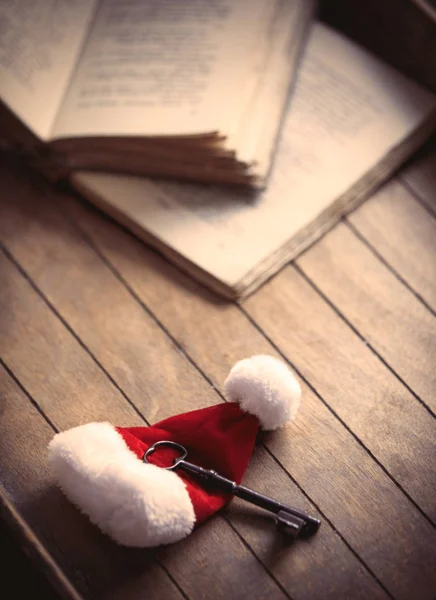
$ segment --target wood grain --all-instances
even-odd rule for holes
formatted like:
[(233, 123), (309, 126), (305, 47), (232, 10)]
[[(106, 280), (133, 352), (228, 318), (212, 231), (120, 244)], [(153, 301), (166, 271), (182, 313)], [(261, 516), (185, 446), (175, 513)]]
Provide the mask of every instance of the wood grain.
[[(65, 318), (80, 335), (82, 340), (116, 381), (125, 390), (147, 418), (154, 420), (185, 410), (215, 403), (220, 399), (201, 375), (168, 340), (164, 333), (119, 282), (104, 263), (72, 228), (48, 199), (42, 196), (37, 203), (29, 201), (27, 195), (16, 193), (14, 203), (7, 211), (7, 225), (2, 231), (3, 241)], [(294, 598), (333, 598), (354, 593), (358, 581), (358, 597), (386, 598), (383, 591), (329, 526), (325, 524), (315, 541), (292, 548), (277, 548), (277, 537), (270, 519), (266, 520), (257, 513), (248, 515), (240, 505), (235, 515), (229, 510), (229, 519), (241, 535), (247, 539), (257, 554)], [(256, 464), (263, 474), (261, 483), (254, 467), (250, 467), (246, 480), (247, 484), (266, 491), (273, 489), (279, 499), (314, 511), (285, 472), (262, 448), (256, 452)], [(151, 351), (148, 340), (153, 340), (154, 348), (158, 347), (161, 365), (157, 373), (140, 367), (139, 358), (146, 364)], [(170, 391), (165, 388), (160, 391), (155, 381), (163, 373), (179, 372), (183, 373)], [(197, 551), (190, 554), (191, 569), (201, 562), (202, 572), (211, 586), (211, 575), (204, 570), (205, 558), (197, 545)], [(214, 528), (216, 543), (230, 550), (229, 542), (223, 539), (221, 518), (208, 526)], [(171, 555), (171, 569), (178, 558), (180, 547), (168, 549), (166, 556)], [(229, 589), (221, 583), (223, 596), (236, 597), (239, 588)], [(143, 396), (147, 388), (155, 388), (153, 405)], [(182, 581), (183, 589), (196, 596), (188, 587), (193, 576), (186, 575)], [(186, 552), (182, 551), (183, 560), (176, 573), (187, 572)], [(134, 320), (135, 327), (124, 326), (123, 314)], [(69, 282), (67, 292), (58, 280), (67, 274)], [(26, 224), (25, 243), (15, 243)], [(110, 319), (101, 320), (99, 313), (107, 311), (110, 306)], [(221, 564), (232, 586), (234, 577), (228, 576), (229, 565)], [(220, 560), (229, 561), (218, 553), (213, 556), (217, 567)], [(241, 559), (238, 568), (248, 570), (248, 562)], [(261, 591), (261, 583), (250, 575), (254, 585)], [(265, 586), (265, 593), (271, 595), (274, 591)], [(159, 346), (161, 338), (166, 340), (166, 346)], [(332, 579), (332, 558), (336, 577)], [(121, 360), (125, 368), (117, 368)], [(254, 337), (262, 338), (253, 329)], [(273, 560), (277, 553), (281, 561)]]
[[(98, 361), (118, 382), (143, 415), (147, 412), (147, 419), (154, 422), (172, 415), (179, 405), (185, 410), (197, 408), (202, 403), (214, 403), (217, 399), (207, 382), (199, 376), (172, 341), (114, 277), (111, 271), (42, 193), (36, 201), (29, 199), (25, 187), (15, 193), (14, 202), (4, 206), (2, 224), (0, 222), (0, 238), (18, 259), (26, 257), (23, 266), (76, 333), (85, 343), (91, 353), (98, 353)], [(106, 377), (101, 369), (93, 367), (99, 379), (98, 390)], [(133, 414), (130, 408), (122, 423), (131, 423)], [(106, 414), (112, 414), (112, 407), (108, 406)], [(77, 365), (71, 365), (71, 371), (76, 372)], [(103, 413), (91, 418), (105, 418)], [(89, 419), (85, 412), (81, 420)], [(119, 403), (119, 394), (113, 389)]]
[(436, 344), (436, 321), (431, 313), (368, 248), (345, 224), (340, 224), (296, 262), (304, 272), (353, 325), (360, 334), (432, 410), (436, 413), (436, 372), (435, 368)]
[[(305, 387), (305, 403), (294, 427), (265, 440), (269, 448), (329, 517), (340, 531), (394, 595), (406, 598), (413, 592), (420, 597), (432, 597), (434, 584), (431, 564), (434, 559), (428, 552), (429, 541), (434, 535), (434, 530), (340, 423), (309, 390)], [(69, 213), (91, 238), (93, 243), (116, 268), (135, 293), (154, 313), (217, 388), (236, 359), (258, 352), (273, 352), (270, 345), (233, 305), (220, 303), (170, 266), (131, 237), (90, 211), (73, 202), (69, 202)], [(423, 560), (415, 562), (423, 571), (419, 574), (407, 569), (411, 551)], [(273, 305), (270, 310), (270, 318), (274, 319), (275, 313)]]
[[(26, 521), (1, 487), (0, 490), (0, 538), (2, 553), (2, 585), (4, 590), (14, 589), (15, 598), (34, 597), (42, 597), (46, 600), (58, 600), (62, 597), (68, 600), (84, 600), (82, 596), (67, 578), (40, 540), (30, 528)], [(16, 576), (18, 564), (22, 576), (18, 580)]]
[(419, 198), (428, 208), (434, 214), (436, 214), (436, 141), (434, 138), (425, 149), (422, 155), (416, 159), (404, 170), (400, 174), (401, 179)]
[[(279, 278), (274, 279), (256, 295), (244, 303), (245, 309), (337, 414), (430, 517), (436, 522), (436, 501), (434, 493), (436, 482), (436, 469), (434, 458), (436, 451), (435, 420), (427, 411), (384, 366), (381, 362), (350, 329), (294, 268), (288, 267)], [(275, 315), (271, 319), (271, 309)]]
[(0, 252), (0, 270), (2, 277), (2, 287), (0, 291), (0, 308), (2, 317), (0, 323), (0, 343), (3, 359), (33, 397), (37, 399), (39, 405), (57, 429), (62, 430), (84, 422), (107, 419), (109, 416), (124, 426), (131, 424), (141, 424), (141, 419), (129, 405), (120, 399), (120, 395), (101, 370), (87, 354), (76, 340), (55, 316), (27, 282), (4, 255)]
[(381, 188), (370, 200), (349, 216), (347, 220), (358, 232), (414, 291), (436, 312), (436, 220), (411, 194), (399, 181), (393, 181)]
[[(42, 408), (49, 419), (61, 430), (93, 419), (108, 420), (114, 423), (140, 424), (140, 419), (93, 361), (10, 262), (3, 258), (0, 264), (5, 284), (0, 294), (0, 311), (3, 316), (2, 323), (8, 323), (0, 332), (0, 345), (4, 350), (5, 361)], [(198, 556), (203, 556), (202, 567), (216, 598), (228, 598), (230, 584), (235, 598), (242, 597), (247, 583), (238, 578), (239, 565), (244, 565), (244, 571), (263, 594), (273, 598), (283, 598), (283, 593), (226, 522), (221, 519), (220, 536), (206, 535), (209, 528), (216, 527), (212, 521), (203, 526), (201, 534), (194, 533), (174, 551), (166, 554), (164, 565), (172, 573), (172, 563), (179, 561), (178, 553), (182, 553), (186, 561), (183, 581), (178, 582), (182, 590), (185, 584), (191, 598), (203, 598), (204, 589), (195, 574), (198, 567)], [(61, 508), (52, 514), (55, 521), (71, 520), (71, 513), (76, 514), (76, 536), (77, 554), (82, 547), (90, 548), (80, 558), (87, 566), (79, 571), (87, 574), (86, 586), (93, 594), (104, 597), (109, 590), (119, 589), (119, 598), (123, 597), (123, 584), (130, 581), (135, 575), (145, 573), (153, 563), (154, 551), (139, 551), (120, 548), (102, 535), (64, 499)], [(227, 562), (228, 586), (222, 586), (215, 565), (222, 547), (226, 548), (228, 553), (220, 557)], [(27, 501), (43, 507), (48, 502), (47, 498), (35, 497), (30, 490)], [(74, 566), (65, 562), (63, 554), (59, 560), (69, 575)], [(159, 595), (164, 588), (160, 585), (153, 593)], [(166, 356), (162, 355), (160, 378)], [(78, 575), (75, 570), (71, 579), (76, 582)], [(48, 490), (47, 495), (60, 493)], [(45, 444), (38, 451), (44, 452)], [(106, 400), (100, 406), (100, 398)], [(82, 580), (81, 589), (86, 585)], [(95, 547), (98, 540), (100, 547)]]

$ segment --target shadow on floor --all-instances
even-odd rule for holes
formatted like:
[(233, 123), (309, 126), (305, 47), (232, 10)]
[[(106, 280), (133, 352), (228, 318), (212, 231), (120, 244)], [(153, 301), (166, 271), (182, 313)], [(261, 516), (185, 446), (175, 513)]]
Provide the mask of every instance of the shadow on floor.
[(0, 554), (2, 558), (1, 572), (2, 574), (2, 590), (13, 590), (13, 596), (14, 600), (27, 600), (30, 598), (42, 598), (45, 600), (61, 600), (61, 598), (53, 589), (49, 583), (20, 547), (17, 537), (13, 534), (7, 525), (0, 521)]

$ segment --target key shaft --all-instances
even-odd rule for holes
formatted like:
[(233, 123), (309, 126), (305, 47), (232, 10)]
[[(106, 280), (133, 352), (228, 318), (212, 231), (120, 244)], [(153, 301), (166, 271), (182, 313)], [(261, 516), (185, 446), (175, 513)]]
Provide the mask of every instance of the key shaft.
[(177, 462), (178, 467), (203, 479), (221, 491), (234, 495), (252, 504), (254, 504), (272, 513), (280, 516), (281, 525), (288, 514), (303, 521), (301, 528), (302, 533), (307, 536), (313, 535), (318, 529), (320, 525), (320, 521), (304, 512), (277, 501), (228, 479), (219, 474), (215, 471), (206, 469), (183, 460)]

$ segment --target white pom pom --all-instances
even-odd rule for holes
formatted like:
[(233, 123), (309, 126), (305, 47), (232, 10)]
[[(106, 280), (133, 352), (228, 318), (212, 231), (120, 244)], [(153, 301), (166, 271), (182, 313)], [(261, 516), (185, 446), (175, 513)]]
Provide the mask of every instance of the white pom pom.
[(265, 355), (257, 355), (238, 362), (232, 369), (224, 384), (226, 397), (231, 401), (239, 403), (243, 411), (254, 415), (258, 418), (263, 429), (272, 430), (283, 425), (294, 418), (300, 405), (301, 389), (299, 384), (291, 370), (281, 361), (271, 356)]

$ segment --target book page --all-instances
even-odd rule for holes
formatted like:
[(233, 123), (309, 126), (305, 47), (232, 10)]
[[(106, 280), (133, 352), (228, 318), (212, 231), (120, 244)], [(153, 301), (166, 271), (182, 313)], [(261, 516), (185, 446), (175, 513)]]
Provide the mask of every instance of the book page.
[[(271, 13), (264, 29), (262, 37), (258, 40), (256, 50), (258, 57), (257, 69), (258, 77), (252, 81), (253, 86), (250, 96), (242, 114), (235, 115), (234, 133), (227, 137), (226, 144), (227, 148), (238, 148), (238, 159), (251, 163), (254, 157), (254, 150), (266, 121), (278, 124), (291, 82), (295, 80), (295, 61), (293, 56), (295, 47), (301, 50), (300, 35), (308, 31), (308, 22), (305, 13), (313, 10), (314, 2), (310, 0), (279, 0), (271, 3)], [(277, 105), (282, 106), (277, 115), (276, 109)]]
[(53, 137), (100, 136), (188, 135), (225, 130), (227, 124), (231, 122), (233, 112), (243, 100), (245, 90), (254, 74), (256, 56), (254, 50), (259, 33), (264, 25), (263, 15), (271, 9), (268, 0), (216, 0), (209, 2), (202, 0), (184, 0), (178, 3), (171, 0), (102, 0), (95, 23), (77, 71), (53, 131)]
[(159, 183), (146, 179), (87, 173), (76, 175), (73, 180), (94, 201), (110, 212), (118, 213), (162, 242), (170, 248), (229, 286), (234, 287), (318, 217), (397, 146), (435, 110), (436, 97), (324, 25), (318, 24), (313, 28), (300, 69), (295, 90), (285, 122), (268, 188), (264, 192), (253, 195), (247, 192), (171, 182)]
[(0, 3), (0, 96), (9, 107), (35, 134), (44, 140), (48, 137), (74, 68), (96, 7), (97, 0), (8, 0)]
[(276, 147), (276, 139), (280, 131), (282, 120), (296, 77), (298, 65), (312, 22), (317, 3), (312, 0), (283, 0), (279, 4), (269, 33), (271, 41), (271, 55), (266, 63), (254, 96), (254, 100), (240, 126), (240, 139), (233, 144), (238, 150), (238, 159), (253, 165), (251, 171), (261, 183), (265, 182), (271, 165), (271, 159)]

